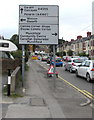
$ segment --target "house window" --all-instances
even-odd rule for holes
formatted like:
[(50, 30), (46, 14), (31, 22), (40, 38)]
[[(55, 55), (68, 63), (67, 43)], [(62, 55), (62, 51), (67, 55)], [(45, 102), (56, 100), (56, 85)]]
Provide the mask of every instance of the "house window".
[(94, 51), (93, 49), (92, 55), (94, 55)]
[(91, 41), (91, 46), (93, 46), (93, 41)]
[(91, 46), (94, 46), (94, 40), (92, 41), (93, 43), (92, 42), (93, 45)]

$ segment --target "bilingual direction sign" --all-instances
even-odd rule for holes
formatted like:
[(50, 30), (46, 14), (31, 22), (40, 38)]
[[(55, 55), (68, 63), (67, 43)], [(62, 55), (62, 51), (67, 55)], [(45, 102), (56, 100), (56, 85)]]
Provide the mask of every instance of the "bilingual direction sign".
[(55, 44), (53, 45), (58, 44), (59, 32), (59, 6), (55, 5), (20, 5), (19, 8), (19, 44)]

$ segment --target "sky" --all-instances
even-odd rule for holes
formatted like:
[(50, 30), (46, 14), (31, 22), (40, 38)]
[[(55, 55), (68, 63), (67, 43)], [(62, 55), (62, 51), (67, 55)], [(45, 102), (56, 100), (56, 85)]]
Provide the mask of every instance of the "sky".
[(0, 3), (0, 35), (2, 35), (5, 37), (3, 38), (10, 39), (14, 34), (18, 34), (19, 24), (19, 5), (58, 5), (59, 7), (59, 39), (62, 39), (70, 41), (72, 39), (76, 39), (78, 35), (82, 35), (82, 37), (86, 37), (86, 33), (89, 31), (90, 32), (92, 32), (92, 3), (94, 0), (1, 0)]

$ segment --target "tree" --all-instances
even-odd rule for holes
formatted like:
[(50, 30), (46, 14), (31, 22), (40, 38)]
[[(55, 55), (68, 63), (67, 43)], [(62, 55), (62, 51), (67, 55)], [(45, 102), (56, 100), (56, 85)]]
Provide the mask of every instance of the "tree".
[[(12, 52), (13, 56), (16, 58), (20, 58), (21, 60), (22, 56), (22, 45), (19, 44), (19, 36), (16, 34), (14, 34), (10, 39), (10, 41), (14, 43), (18, 48), (18, 51), (14, 52)], [(28, 47), (28, 45), (25, 45), (25, 53), (26, 51), (25, 57), (25, 61), (27, 61), (29, 56)]]
[(78, 56), (87, 56), (88, 58), (89, 54), (87, 54), (84, 52), (80, 53), (79, 52)]
[(18, 48), (20, 51), (22, 48), (22, 47), (19, 43), (19, 36), (16, 34), (14, 34), (10, 39), (10, 41), (14, 43)]
[(71, 50), (70, 50), (66, 53), (70, 56), (72, 56), (73, 55), (73, 51)]
[(64, 50), (63, 52), (63, 56), (66, 56), (66, 52)]

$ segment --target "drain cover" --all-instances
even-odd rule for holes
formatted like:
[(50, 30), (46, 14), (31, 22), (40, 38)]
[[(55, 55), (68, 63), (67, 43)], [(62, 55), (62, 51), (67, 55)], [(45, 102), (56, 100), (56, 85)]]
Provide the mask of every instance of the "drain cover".
[(35, 106), (44, 106), (45, 104), (45, 102), (43, 98), (30, 98), (30, 105)]

